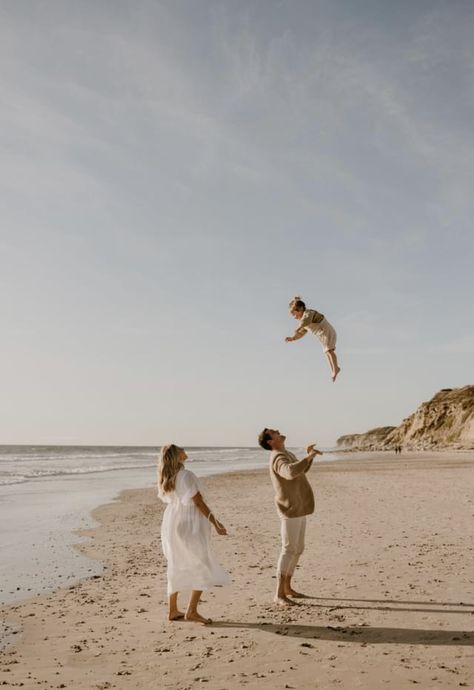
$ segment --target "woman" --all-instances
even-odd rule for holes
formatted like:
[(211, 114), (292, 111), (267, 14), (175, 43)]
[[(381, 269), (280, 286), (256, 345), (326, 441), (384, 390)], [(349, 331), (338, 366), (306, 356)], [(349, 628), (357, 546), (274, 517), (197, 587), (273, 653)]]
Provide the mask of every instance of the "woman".
[[(182, 619), (208, 625), (212, 621), (198, 614), (198, 606), (202, 591), (216, 585), (227, 585), (230, 581), (229, 576), (213, 557), (210, 547), (211, 524), (219, 535), (227, 535), (225, 527), (217, 520), (201, 496), (197, 477), (183, 466), (188, 456), (182, 448), (172, 444), (162, 448), (158, 470), (158, 495), (167, 505), (163, 517), (161, 533), (163, 551), (167, 561), (169, 616), (170, 621)], [(183, 591), (192, 591), (185, 614), (178, 610), (178, 594)]]

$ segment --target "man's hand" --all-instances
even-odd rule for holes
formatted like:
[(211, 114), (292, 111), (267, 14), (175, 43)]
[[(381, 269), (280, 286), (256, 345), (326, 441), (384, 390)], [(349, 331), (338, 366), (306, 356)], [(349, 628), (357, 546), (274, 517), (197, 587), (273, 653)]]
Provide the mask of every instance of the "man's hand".
[(307, 446), (306, 450), (308, 454), (311, 458), (313, 458), (317, 455), (322, 455), (322, 452), (318, 450), (315, 448), (315, 444), (314, 443)]
[(285, 338), (285, 342), (292, 342), (294, 340), (293, 336), (289, 336)]

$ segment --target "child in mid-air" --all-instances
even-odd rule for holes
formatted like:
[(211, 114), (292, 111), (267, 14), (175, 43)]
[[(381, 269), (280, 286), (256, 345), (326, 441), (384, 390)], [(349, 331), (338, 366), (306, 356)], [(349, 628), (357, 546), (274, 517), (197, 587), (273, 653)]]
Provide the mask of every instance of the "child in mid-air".
[(298, 327), (292, 336), (286, 337), (286, 342), (290, 342), (301, 339), (309, 330), (318, 337), (328, 360), (331, 370), (332, 380), (335, 381), (340, 371), (335, 350), (336, 344), (336, 332), (332, 325), (327, 321), (323, 314), (311, 309), (307, 309), (300, 296), (295, 296), (289, 304), (289, 310), (292, 316), (300, 322)]

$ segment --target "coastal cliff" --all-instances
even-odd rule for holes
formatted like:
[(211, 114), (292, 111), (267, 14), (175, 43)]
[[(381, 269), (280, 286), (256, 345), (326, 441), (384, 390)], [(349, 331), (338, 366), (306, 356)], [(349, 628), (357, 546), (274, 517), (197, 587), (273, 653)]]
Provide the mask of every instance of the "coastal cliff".
[(365, 433), (345, 435), (338, 438), (337, 441), (337, 448), (343, 450), (348, 449), (378, 449), (382, 447), (388, 435), (397, 429), (393, 426), (385, 426), (372, 429)]
[(402, 421), (398, 427), (389, 426), (376, 428), (365, 433), (340, 436), (337, 441), (337, 449), (342, 450), (388, 450), (400, 445), (407, 449), (451, 448), (468, 449), (474, 449), (474, 385), (455, 389), (442, 389), (431, 400), (422, 403), (414, 413)]

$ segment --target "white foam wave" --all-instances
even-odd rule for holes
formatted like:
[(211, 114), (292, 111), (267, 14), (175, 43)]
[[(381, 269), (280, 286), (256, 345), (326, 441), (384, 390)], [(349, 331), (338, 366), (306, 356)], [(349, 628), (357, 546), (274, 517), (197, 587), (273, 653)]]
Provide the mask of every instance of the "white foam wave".
[(2, 486), (18, 484), (24, 483), (28, 481), (28, 478), (22, 475), (12, 475), (8, 476), (0, 477), (0, 486)]
[(44, 469), (30, 470), (23, 475), (0, 477), (0, 485), (22, 483), (29, 480), (39, 479), (47, 477), (65, 476), (100, 473), (127, 470), (137, 470), (142, 469), (155, 468), (155, 464), (123, 464), (110, 466), (100, 465), (80, 467), (66, 469)]

